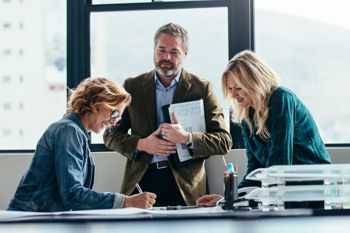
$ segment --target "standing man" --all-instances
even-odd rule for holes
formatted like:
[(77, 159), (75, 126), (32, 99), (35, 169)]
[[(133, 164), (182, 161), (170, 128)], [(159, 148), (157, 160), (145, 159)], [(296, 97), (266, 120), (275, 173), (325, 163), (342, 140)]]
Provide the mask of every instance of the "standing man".
[[(212, 155), (226, 154), (232, 146), (232, 139), (225, 126), (223, 112), (214, 93), (212, 85), (209, 81), (203, 80), (194, 75), (189, 73), (182, 68), (182, 64), (188, 53), (188, 35), (186, 30), (178, 24), (170, 23), (159, 28), (154, 36), (154, 56), (155, 70), (142, 74), (134, 78), (129, 78), (124, 82), (124, 87), (132, 95), (132, 103), (124, 112), (120, 124), (105, 131), (104, 136), (105, 144), (110, 148), (117, 151), (127, 157), (127, 162), (121, 192), (127, 194), (136, 193), (135, 184), (139, 183), (143, 190), (156, 193), (157, 197), (156, 206), (179, 205), (195, 205), (198, 198), (206, 193), (206, 186), (205, 159)], [(189, 101), (203, 99), (206, 125), (206, 132), (186, 132), (180, 124), (164, 124), (161, 107), (168, 104)], [(175, 166), (172, 154), (176, 153), (176, 143), (181, 143), (189, 148), (193, 158), (186, 166)], [(162, 130), (166, 132), (166, 136), (161, 139)]]

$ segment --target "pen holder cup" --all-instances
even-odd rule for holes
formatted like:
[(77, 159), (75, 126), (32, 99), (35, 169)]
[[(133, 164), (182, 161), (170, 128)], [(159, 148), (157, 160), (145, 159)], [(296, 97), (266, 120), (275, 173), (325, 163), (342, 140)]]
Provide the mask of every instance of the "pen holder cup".
[(234, 209), (233, 204), (237, 201), (238, 197), (238, 178), (237, 174), (233, 173), (234, 174), (230, 173), (229, 174), (225, 174), (224, 179), (224, 203), (225, 201), (223, 208), (226, 209)]

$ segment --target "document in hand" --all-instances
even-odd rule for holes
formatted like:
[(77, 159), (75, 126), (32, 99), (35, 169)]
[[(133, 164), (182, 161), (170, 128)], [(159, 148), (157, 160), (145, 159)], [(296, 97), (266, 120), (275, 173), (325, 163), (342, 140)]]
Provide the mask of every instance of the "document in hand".
[[(184, 129), (189, 132), (206, 132), (205, 118), (203, 101), (201, 98), (200, 100), (171, 104), (169, 107), (169, 114), (171, 117), (173, 112), (174, 112), (179, 122)], [(177, 149), (178, 159), (181, 164), (192, 159), (192, 157), (187, 146), (179, 143), (176, 144)], [(175, 123), (173, 119), (171, 119), (171, 123)]]

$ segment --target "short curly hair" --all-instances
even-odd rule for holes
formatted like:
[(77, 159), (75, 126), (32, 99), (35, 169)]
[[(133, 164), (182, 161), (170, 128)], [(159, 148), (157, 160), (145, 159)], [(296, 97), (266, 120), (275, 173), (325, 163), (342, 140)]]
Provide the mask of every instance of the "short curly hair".
[(117, 84), (113, 81), (109, 79), (104, 77), (100, 77), (94, 78), (90, 77), (85, 79), (78, 85), (76, 89), (71, 89), (69, 92), (69, 99), (68, 101), (67, 112), (73, 112), (79, 116), (82, 116), (93, 111), (93, 107), (99, 105), (104, 104), (113, 108), (118, 108), (119, 104), (125, 103), (125, 105), (129, 105), (131, 101), (131, 95), (121, 86)]

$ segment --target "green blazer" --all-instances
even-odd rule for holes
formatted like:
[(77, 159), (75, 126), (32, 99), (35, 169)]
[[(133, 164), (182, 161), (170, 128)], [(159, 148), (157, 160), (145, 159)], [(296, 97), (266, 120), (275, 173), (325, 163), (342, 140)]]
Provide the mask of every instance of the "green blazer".
[[(206, 186), (205, 159), (212, 155), (222, 155), (227, 153), (230, 149), (232, 145), (232, 140), (230, 134), (226, 129), (223, 112), (214, 93), (212, 85), (209, 81), (203, 80), (183, 70), (176, 90), (174, 96), (173, 103), (185, 102), (202, 98), (204, 103), (204, 107), (206, 124), (206, 133), (198, 132), (192, 132), (194, 146), (193, 154), (194, 162), (187, 166), (179, 168), (170, 163), (176, 182), (187, 205), (194, 205), (197, 198), (198, 198), (206, 193)], [(139, 77), (129, 78), (124, 83), (125, 89), (132, 95), (132, 102), (123, 113), (122, 119), (117, 126), (107, 129), (104, 134), (104, 141), (107, 147), (120, 153), (125, 156), (127, 160), (121, 192), (130, 195), (135, 187), (135, 183), (139, 182), (145, 173), (151, 160), (153, 155), (143, 152), (136, 153), (136, 146), (139, 139), (148, 136), (157, 129), (156, 112), (156, 104), (154, 71), (137, 76)]]
[[(282, 87), (278, 87), (272, 94), (269, 100), (268, 106), (269, 110), (269, 114), (265, 124), (270, 134), (270, 139), (264, 140), (256, 134), (257, 128), (253, 121), (254, 110), (250, 108), (250, 120), (253, 124), (253, 133), (251, 133), (247, 125), (246, 121), (242, 121), (242, 131), (246, 147), (247, 163), (247, 174), (258, 168), (266, 168), (275, 165), (315, 164), (327, 164), (331, 163), (330, 157), (320, 136), (316, 123), (308, 109), (303, 103), (293, 92), (286, 88)], [(249, 186), (260, 186), (260, 182), (243, 179), (238, 188)]]

